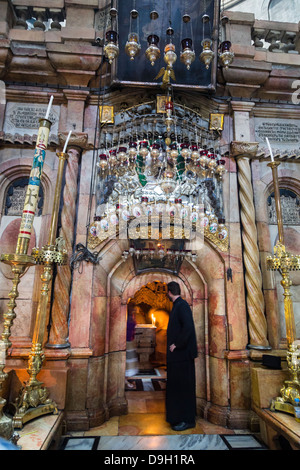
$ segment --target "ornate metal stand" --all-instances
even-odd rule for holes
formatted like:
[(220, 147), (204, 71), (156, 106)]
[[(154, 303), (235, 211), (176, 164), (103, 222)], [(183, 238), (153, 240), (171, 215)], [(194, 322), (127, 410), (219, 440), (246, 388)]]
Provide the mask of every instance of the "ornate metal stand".
[(34, 248), (32, 254), (36, 264), (40, 264), (44, 266), (41, 278), (42, 283), (32, 343), (32, 348), (29, 357), (27, 371), (30, 377), (23, 387), (20, 391), (19, 396), (13, 405), (16, 411), (13, 420), (15, 428), (22, 428), (24, 423), (39, 416), (50, 413), (57, 413), (57, 406), (53, 400), (49, 397), (49, 392), (37, 378), (36, 378), (40, 371), (44, 360), (43, 343), (46, 326), (47, 314), (47, 307), (49, 295), (49, 286), (52, 279), (53, 267), (53, 263), (64, 264), (67, 262), (67, 253), (64, 247), (64, 242), (62, 238), (56, 239), (57, 223), (64, 165), (68, 154), (61, 152), (57, 154), (59, 158), (59, 163), (50, 230), (48, 244), (42, 247), (42, 249)]
[(268, 164), (272, 169), (274, 188), (274, 193), (276, 208), (278, 228), (279, 239), (274, 248), (274, 257), (267, 257), (267, 268), (270, 270), (279, 271), (282, 277), (281, 284), (284, 290), (284, 307), (286, 328), (287, 346), (287, 363), (290, 376), (290, 380), (285, 381), (283, 386), (280, 391), (281, 395), (272, 400), (271, 405), (271, 410), (276, 410), (286, 412), (296, 416), (296, 412), (295, 408), (299, 406), (295, 400), (300, 398), (300, 383), (298, 379), (298, 375), (300, 370), (300, 359), (299, 361), (300, 352), (299, 348), (295, 341), (296, 339), (296, 331), (292, 300), (290, 289), (292, 282), (290, 278), (290, 271), (300, 270), (300, 255), (294, 255), (287, 252), (284, 244), (283, 225), (280, 201), (280, 194), (278, 180), (277, 168), (280, 163), (274, 161)]
[[(26, 195), (16, 250), (14, 254), (2, 254), (0, 260), (5, 263), (10, 265), (14, 275), (13, 282), (13, 286), (9, 294), (8, 310), (4, 315), (4, 326), (1, 340), (0, 341), (0, 392), (2, 391), (7, 375), (4, 371), (6, 360), (7, 351), (11, 344), (9, 340), (14, 320), (16, 316), (15, 309), (16, 305), (16, 301), (19, 295), (18, 288), (21, 277), (28, 267), (35, 264), (35, 258), (27, 254), (36, 209), (37, 205), (39, 188), (45, 156), (45, 151), (47, 146), (48, 138), (51, 126), (51, 122), (47, 119), (41, 119), (40, 124), (30, 177)], [(5, 399), (0, 396), (0, 436), (10, 440), (14, 439), (13, 424), (12, 420), (4, 413), (3, 409), (6, 403)]]

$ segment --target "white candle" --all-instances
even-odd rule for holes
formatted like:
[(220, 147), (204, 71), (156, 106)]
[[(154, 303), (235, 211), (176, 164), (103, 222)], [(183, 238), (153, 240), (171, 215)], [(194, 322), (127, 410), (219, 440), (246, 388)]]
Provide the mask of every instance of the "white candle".
[(45, 119), (49, 119), (50, 110), (52, 105), (53, 100), (53, 96), (52, 94), (48, 105), (47, 111), (45, 117)]
[(274, 159), (272, 151), (268, 138), (266, 137), (267, 144), (270, 152), (271, 161), (274, 162)]
[(68, 143), (72, 132), (72, 130), (70, 130), (67, 138), (63, 149), (63, 153), (65, 153), (67, 148)]

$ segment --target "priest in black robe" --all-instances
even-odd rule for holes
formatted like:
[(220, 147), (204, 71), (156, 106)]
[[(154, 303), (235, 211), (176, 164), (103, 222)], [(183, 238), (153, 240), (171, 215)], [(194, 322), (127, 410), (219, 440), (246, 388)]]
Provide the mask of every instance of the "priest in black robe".
[(168, 284), (168, 296), (173, 303), (173, 307), (170, 316), (167, 331), (167, 375), (166, 398), (166, 419), (175, 431), (182, 431), (189, 428), (195, 427), (196, 407), (195, 374), (195, 365), (194, 360), (197, 356), (197, 346), (194, 322), (191, 310), (188, 303), (180, 296), (181, 293), (179, 284), (173, 281)]

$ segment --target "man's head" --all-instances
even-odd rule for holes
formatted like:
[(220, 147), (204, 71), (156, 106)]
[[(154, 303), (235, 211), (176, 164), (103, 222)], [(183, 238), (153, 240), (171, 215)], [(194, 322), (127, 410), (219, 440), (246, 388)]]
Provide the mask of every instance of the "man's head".
[(177, 282), (173, 281), (171, 282), (169, 282), (167, 286), (168, 288), (168, 295), (171, 301), (174, 301), (177, 297), (181, 295), (181, 291), (180, 286)]

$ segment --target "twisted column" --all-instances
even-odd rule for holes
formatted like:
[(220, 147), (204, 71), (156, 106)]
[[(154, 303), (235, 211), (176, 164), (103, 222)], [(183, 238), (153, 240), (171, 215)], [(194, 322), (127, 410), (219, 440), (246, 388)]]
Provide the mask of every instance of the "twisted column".
[(270, 349), (267, 337), (267, 324), (265, 314), (265, 305), (262, 287), (262, 276), (259, 263), (260, 259), (257, 241), (257, 230), (255, 220), (255, 209), (253, 199), (253, 193), (250, 162), (249, 157), (254, 156), (257, 150), (258, 144), (254, 143), (238, 142), (233, 142), (231, 146), (232, 155), (237, 157), (239, 192), (239, 197), (241, 209), (242, 236), (243, 246), (243, 257), (245, 269), (246, 301), (249, 318), (248, 323), (250, 338), (250, 348)]
[[(59, 348), (64, 348), (70, 346), (67, 340), (68, 336), (68, 320), (70, 301), (71, 275), (71, 270), (69, 263), (65, 265), (57, 267), (57, 271), (54, 284), (54, 298), (52, 306), (52, 322), (49, 339), (46, 347)], [(80, 152), (75, 148), (71, 148), (72, 141), (68, 153), (69, 157), (67, 162), (65, 178), (65, 185), (63, 193), (63, 206), (61, 214), (61, 227), (59, 235), (65, 240), (65, 247), (70, 258), (72, 253), (74, 237), (74, 229), (76, 213), (77, 185)]]

